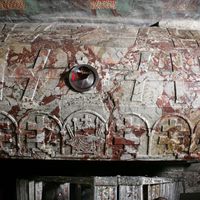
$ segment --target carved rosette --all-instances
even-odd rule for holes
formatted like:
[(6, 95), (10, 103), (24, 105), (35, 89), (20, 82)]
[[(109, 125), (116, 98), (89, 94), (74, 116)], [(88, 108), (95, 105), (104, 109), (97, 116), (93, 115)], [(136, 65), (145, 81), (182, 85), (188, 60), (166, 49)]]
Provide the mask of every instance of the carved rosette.
[(93, 156), (103, 156), (105, 153), (105, 145), (107, 128), (106, 121), (104, 118), (97, 113), (93, 111), (78, 111), (73, 113), (69, 116), (65, 120), (62, 132), (65, 133), (64, 136), (65, 149), (64, 147), (65, 154), (70, 154), (74, 157), (80, 157), (84, 156), (88, 157)]
[(16, 155), (16, 153), (18, 149), (18, 142), (17, 127), (17, 123), (14, 119), (13, 117), (8, 114), (4, 112), (0, 112), (0, 152), (2, 157), (7, 156), (12, 156)]
[(151, 134), (150, 141), (150, 156), (159, 156), (163, 157), (163, 156), (171, 158), (181, 157), (187, 155), (189, 151), (190, 140), (191, 134), (191, 128), (189, 123), (186, 119), (181, 116), (175, 115), (167, 115), (165, 116), (164, 116), (154, 125), (153, 130)]
[[(120, 144), (123, 145), (123, 152), (121, 158), (122, 159), (130, 159), (136, 156), (139, 157), (147, 156), (148, 152), (148, 128), (147, 124), (144, 119), (142, 119), (139, 115), (133, 114), (128, 114), (121, 116), (117, 121), (117, 131), (119, 135), (116, 143), (120, 145)], [(120, 139), (121, 137), (121, 141), (120, 143)]]
[(42, 158), (46, 156), (54, 157), (60, 155), (61, 153), (61, 141), (62, 141), (60, 132), (61, 128), (61, 124), (58, 119), (54, 116), (49, 115), (44, 113), (34, 112), (35, 113), (30, 113), (20, 121), (19, 125), (20, 129), (20, 147), (21, 153), (25, 156), (33, 156), (37, 157)]

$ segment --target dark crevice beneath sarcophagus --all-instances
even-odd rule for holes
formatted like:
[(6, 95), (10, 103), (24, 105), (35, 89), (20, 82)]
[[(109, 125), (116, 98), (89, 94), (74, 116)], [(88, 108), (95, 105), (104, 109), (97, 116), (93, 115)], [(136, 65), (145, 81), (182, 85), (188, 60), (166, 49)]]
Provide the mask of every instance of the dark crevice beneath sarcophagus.
[(191, 163), (184, 161), (124, 161), (126, 162), (118, 161), (63, 161), (55, 160), (57, 161), (47, 160), (1, 160), (1, 169), (7, 171), (9, 166), (18, 166), (18, 170), (12, 170), (8, 173), (15, 176), (17, 175), (20, 176), (28, 176), (32, 175), (45, 176), (114, 176), (118, 175), (129, 176), (127, 175), (134, 176), (139, 176), (137, 175), (146, 176), (155, 176), (164, 171), (168, 169), (181, 169), (189, 167)]

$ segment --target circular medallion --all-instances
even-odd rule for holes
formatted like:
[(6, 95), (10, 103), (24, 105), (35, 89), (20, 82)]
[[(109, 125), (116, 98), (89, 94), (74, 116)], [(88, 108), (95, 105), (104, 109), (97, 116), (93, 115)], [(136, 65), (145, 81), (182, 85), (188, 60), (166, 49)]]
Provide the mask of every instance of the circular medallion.
[(98, 80), (98, 75), (96, 69), (88, 65), (77, 65), (79, 66), (75, 66), (70, 70), (69, 77), (69, 82), (71, 87), (76, 91), (80, 92), (84, 92), (89, 90), (95, 86)]

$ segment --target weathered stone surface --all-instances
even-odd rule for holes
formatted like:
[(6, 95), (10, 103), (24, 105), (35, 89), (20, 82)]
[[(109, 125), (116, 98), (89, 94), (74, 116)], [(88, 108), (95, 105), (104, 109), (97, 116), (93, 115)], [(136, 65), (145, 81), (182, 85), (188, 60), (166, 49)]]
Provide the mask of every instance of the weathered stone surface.
[[(199, 42), (200, 34), (198, 30), (194, 31), (159, 28), (137, 28), (130, 26), (119, 26), (105, 25), (101, 27), (94, 25), (79, 26), (64, 24), (2, 24), (2, 38), (0, 47), (0, 139), (1, 157), (29, 158), (42, 159), (100, 159), (117, 160), (158, 159), (169, 160), (192, 159), (199, 160), (200, 156), (199, 140), (200, 102), (200, 90), (199, 59), (200, 55)], [(81, 93), (72, 90), (67, 81), (67, 75), (72, 67), (81, 64), (88, 64), (95, 68), (99, 76), (98, 84), (89, 91)]]
[[(159, 197), (164, 197), (170, 200), (175, 200), (179, 199), (179, 196), (182, 191), (182, 187), (179, 187), (179, 183), (177, 180), (160, 177), (148, 178), (150, 177), (126, 177), (122, 176), (108, 177), (90, 177), (91, 183), (89, 184), (83, 183), (77, 178), (62, 177), (62, 181), (65, 180), (65, 184), (60, 184), (59, 177), (55, 177), (53, 182), (49, 181), (52, 178), (46, 177), (44, 181), (44, 177), (37, 177), (36, 180), (40, 179), (40, 182), (36, 181), (33, 177), (34, 181), (30, 181), (26, 179), (17, 179), (17, 189), (27, 195), (27, 196), (24, 196), (24, 200), (28, 199), (29, 192), (35, 189), (37, 196), (32, 198), (37, 200), (39, 199), (59, 199), (68, 200), (72, 198), (80, 199), (95, 200), (108, 200), (106, 199), (115, 200), (135, 200), (150, 199), (152, 200)], [(17, 194), (17, 199), (21, 199), (21, 195)]]
[(60, 0), (56, 1), (44, 0), (42, 2), (38, 0), (8, 0), (0, 2), (0, 22), (46, 22), (44, 23), (52, 22), (85, 23), (94, 23), (102, 24), (100, 23), (117, 24), (129, 24), (137, 26), (149, 26), (159, 22), (159, 25), (163, 27), (171, 27), (180, 28), (199, 29), (199, 16), (200, 4), (198, 0), (147, 0), (149, 1), (141, 0), (116, 0), (112, 1), (112, 5), (109, 0), (100, 1), (96, 0), (94, 4), (92, 0)]

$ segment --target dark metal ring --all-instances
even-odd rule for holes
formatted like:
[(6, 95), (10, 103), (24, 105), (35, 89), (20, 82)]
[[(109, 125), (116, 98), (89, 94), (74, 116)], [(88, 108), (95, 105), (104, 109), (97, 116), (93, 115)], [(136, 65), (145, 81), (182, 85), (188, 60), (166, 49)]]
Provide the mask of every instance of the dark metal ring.
[(83, 65), (79, 65), (75, 66), (70, 70), (69, 75), (69, 81), (70, 85), (74, 90), (79, 92), (83, 92), (87, 91), (96, 86), (97, 83), (99, 79), (98, 73), (97, 73), (96, 69), (91, 66), (86, 64), (81, 64)]

